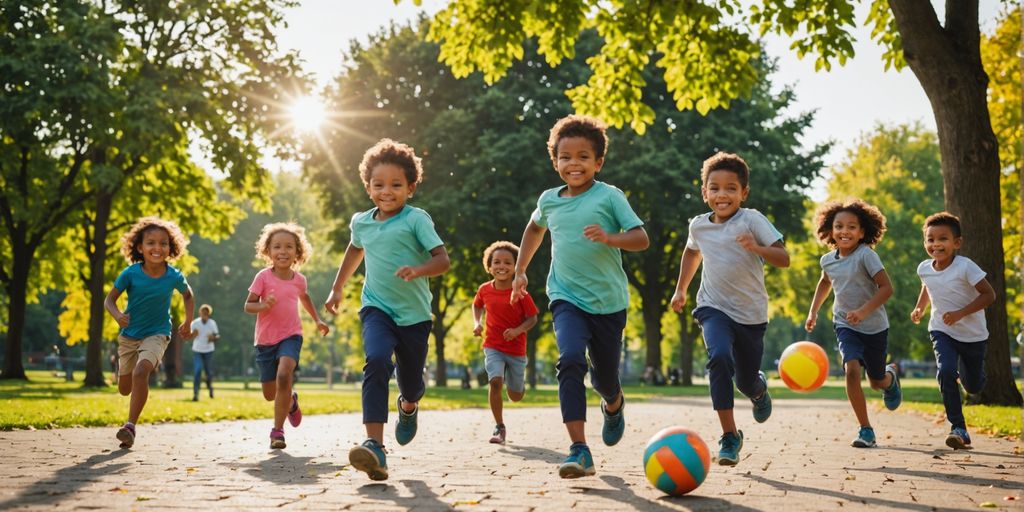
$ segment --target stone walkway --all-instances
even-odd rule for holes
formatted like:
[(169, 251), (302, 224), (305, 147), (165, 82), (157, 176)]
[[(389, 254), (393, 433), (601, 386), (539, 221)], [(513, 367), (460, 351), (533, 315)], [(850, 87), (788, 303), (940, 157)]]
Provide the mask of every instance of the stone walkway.
[(0, 510), (98, 509), (103, 510), (301, 509), (306, 510), (628, 510), (933, 510), (1024, 509), (1024, 459), (1020, 443), (975, 435), (975, 450), (954, 452), (943, 445), (947, 426), (910, 413), (871, 410), (880, 445), (872, 450), (848, 447), (856, 429), (851, 410), (846, 402), (826, 400), (776, 400), (774, 414), (765, 425), (754, 424), (748, 405), (738, 401), (737, 420), (747, 437), (739, 465), (729, 468), (713, 465), (707, 480), (691, 496), (667, 498), (645, 481), (641, 455), (648, 437), (665, 426), (680, 425), (696, 430), (717, 454), (718, 422), (707, 398), (674, 398), (645, 403), (631, 402), (627, 409), (627, 433), (619, 445), (609, 448), (600, 443), (600, 412), (592, 407), (588, 432), (597, 467), (597, 476), (576, 480), (559, 480), (556, 470), (569, 445), (557, 408), (506, 410), (510, 441), (504, 447), (486, 443), (493, 424), (488, 410), (421, 411), (419, 436), (404, 448), (391, 441), (392, 425), (388, 426), (390, 481), (375, 484), (348, 465), (347, 449), (364, 438), (358, 414), (307, 416), (299, 429), (287, 429), (288, 449), (279, 451), (268, 450), (269, 420), (192, 424), (140, 425), (134, 449), (118, 450), (114, 428), (0, 432)]

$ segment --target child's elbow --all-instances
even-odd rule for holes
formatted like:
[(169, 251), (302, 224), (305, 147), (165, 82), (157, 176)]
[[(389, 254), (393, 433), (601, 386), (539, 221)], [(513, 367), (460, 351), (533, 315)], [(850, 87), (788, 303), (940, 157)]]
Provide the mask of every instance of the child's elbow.
[(776, 268), (786, 268), (790, 267), (791, 263), (790, 257), (788, 253), (783, 253), (783, 254), (778, 263)]

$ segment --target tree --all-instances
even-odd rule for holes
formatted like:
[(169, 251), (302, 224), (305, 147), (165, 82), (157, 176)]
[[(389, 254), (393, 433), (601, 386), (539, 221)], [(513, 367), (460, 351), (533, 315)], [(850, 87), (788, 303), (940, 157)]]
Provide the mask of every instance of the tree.
[[(771, 32), (793, 37), (792, 47), (800, 56), (815, 55), (817, 67), (828, 69), (835, 61), (842, 65), (853, 53), (851, 28), (857, 25), (852, 1), (812, 0), (795, 5), (779, 0), (765, 0), (750, 8), (739, 0), (679, 2), (565, 0), (556, 4), (538, 1), (454, 0), (436, 16), (429, 36), (442, 44), (441, 59), (460, 77), (479, 69), (489, 83), (499, 79), (522, 53), (522, 40), (537, 36), (540, 51), (552, 65), (574, 55), (574, 42), (583, 28), (593, 26), (606, 41), (600, 53), (587, 60), (593, 73), (587, 83), (567, 89), (576, 109), (599, 116), (617, 126), (628, 124), (640, 133), (655, 119), (652, 108), (643, 101), (643, 70), (654, 54), (679, 109), (694, 108), (703, 113), (749, 94), (757, 80), (755, 61), (759, 51), (754, 38), (743, 26), (757, 26), (762, 34)], [(1000, 304), (1006, 301), (1000, 210), (998, 145), (988, 113), (986, 91), (988, 78), (981, 64), (978, 0), (946, 0), (945, 25), (940, 23), (930, 2), (919, 0), (873, 0), (866, 23), (873, 27), (873, 37), (886, 48), (884, 58), (887, 66), (910, 67), (930, 100), (937, 124), (942, 161), (946, 209), (959, 216), (975, 235), (964, 252), (988, 272)], [(989, 307), (985, 316), (992, 334), (986, 363), (990, 378), (980, 396), (983, 403), (1020, 405), (1023, 401), (1010, 372), (1006, 309)]]

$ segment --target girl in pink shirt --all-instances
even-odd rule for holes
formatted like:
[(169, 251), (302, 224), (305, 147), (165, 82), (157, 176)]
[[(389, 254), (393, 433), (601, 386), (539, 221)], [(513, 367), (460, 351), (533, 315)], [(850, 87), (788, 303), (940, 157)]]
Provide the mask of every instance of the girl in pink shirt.
[(256, 244), (257, 255), (271, 265), (257, 273), (250, 287), (244, 310), (257, 316), (255, 331), (256, 361), (266, 401), (274, 401), (274, 426), (270, 432), (271, 448), (282, 449), (286, 447), (283, 429), (285, 416), (293, 427), (298, 427), (302, 417), (296, 393), (292, 389), (294, 372), (297, 368), (303, 339), (298, 309), (299, 301), (315, 321), (321, 336), (329, 332), (329, 326), (321, 320), (307, 292), (306, 278), (295, 269), (308, 260), (313, 250), (302, 227), (293, 223), (274, 223), (265, 225)]

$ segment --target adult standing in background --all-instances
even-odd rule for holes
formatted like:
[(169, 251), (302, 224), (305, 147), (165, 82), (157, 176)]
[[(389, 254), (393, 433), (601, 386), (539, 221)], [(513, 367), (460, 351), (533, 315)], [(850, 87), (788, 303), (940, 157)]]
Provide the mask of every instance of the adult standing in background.
[(191, 331), (190, 338), (194, 340), (192, 345), (194, 374), (193, 385), (193, 401), (198, 401), (199, 396), (201, 372), (206, 371), (206, 382), (210, 398), (214, 396), (212, 384), (212, 360), (216, 342), (219, 338), (219, 331), (216, 322), (210, 317), (212, 313), (212, 307), (206, 303), (200, 306), (200, 317), (194, 320), (191, 325)]

